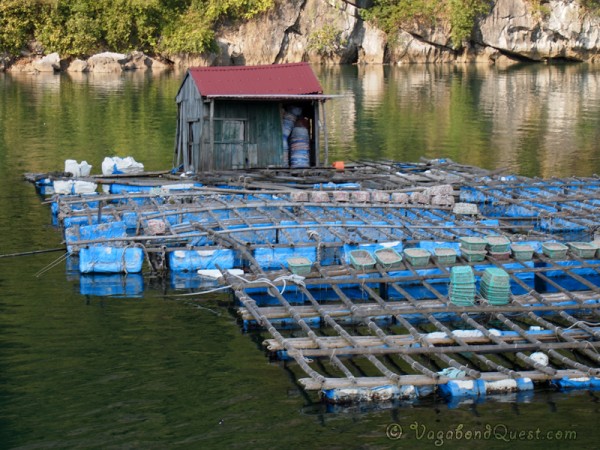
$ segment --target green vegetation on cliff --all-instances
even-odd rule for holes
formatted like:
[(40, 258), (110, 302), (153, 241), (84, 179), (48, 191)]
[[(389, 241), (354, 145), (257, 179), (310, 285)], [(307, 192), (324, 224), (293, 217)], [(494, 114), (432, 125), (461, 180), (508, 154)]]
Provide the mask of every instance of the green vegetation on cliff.
[(43, 45), (45, 53), (58, 52), (64, 56), (88, 55), (102, 50), (125, 51), (137, 49), (154, 53), (160, 52), (173, 53), (200, 53), (211, 48), (214, 42), (214, 28), (221, 21), (248, 20), (272, 7), (275, 0), (0, 0), (0, 51), (16, 55), (33, 39)]
[[(6, 53), (16, 55), (28, 47), (47, 53), (57, 52), (62, 56), (87, 56), (102, 51), (127, 52), (135, 49), (151, 54), (199, 54), (215, 49), (215, 32), (221, 24), (234, 24), (238, 21), (250, 20), (258, 15), (285, 3), (285, 0), (0, 0), (0, 54)], [(454, 48), (459, 49), (470, 39), (477, 19), (490, 13), (494, 0), (372, 0), (372, 6), (361, 10), (362, 17), (388, 34), (392, 43), (399, 29), (424, 35), (433, 31), (447, 33)], [(340, 53), (348, 43), (341, 27), (333, 23), (311, 31), (307, 38), (307, 50), (322, 56), (330, 56)], [(550, 5), (545, 0), (526, 0), (534, 16), (545, 17), (551, 13)], [(600, 0), (577, 0), (585, 13), (599, 14)]]
[[(459, 48), (471, 38), (476, 19), (489, 13), (493, 7), (494, 1), (490, 0), (373, 0), (373, 6), (362, 13), (363, 18), (374, 23), (387, 33), (393, 35), (401, 28), (409, 30), (432, 28), (444, 23), (450, 25), (450, 38), (454, 48)], [(550, 14), (551, 8), (547, 1), (541, 0), (526, 0), (533, 12), (537, 12), (544, 16)], [(584, 12), (590, 12), (596, 15), (600, 14), (600, 0), (577, 0)]]
[(451, 28), (451, 38), (454, 48), (460, 48), (464, 42), (470, 38), (477, 16), (485, 14), (491, 10), (492, 4), (491, 0), (374, 0), (373, 7), (362, 14), (364, 18), (375, 23), (389, 34), (393, 34), (400, 28), (412, 29), (416, 26), (421, 27), (432, 27), (442, 21), (449, 23)]

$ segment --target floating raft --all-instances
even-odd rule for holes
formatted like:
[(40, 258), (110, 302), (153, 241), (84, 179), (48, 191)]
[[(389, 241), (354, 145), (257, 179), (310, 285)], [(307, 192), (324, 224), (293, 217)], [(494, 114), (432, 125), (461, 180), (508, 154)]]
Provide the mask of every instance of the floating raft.
[[(225, 282), (231, 286), (241, 304), (239, 314), (246, 328), (257, 327), (267, 330), (271, 337), (263, 342), (272, 357), (294, 361), (305, 376), (298, 381), (307, 390), (319, 391), (324, 400), (335, 403), (416, 398), (436, 391), (445, 396), (482, 396), (493, 393), (533, 389), (534, 384), (551, 381), (560, 387), (591, 386), (600, 374), (599, 362), (600, 328), (591, 322), (599, 316), (600, 300), (599, 283), (600, 260), (568, 268), (543, 257), (534, 264), (510, 268), (490, 258), (485, 265), (439, 266), (417, 269), (408, 264), (399, 271), (390, 272), (381, 266), (363, 273), (350, 266), (324, 268), (316, 265), (311, 276), (301, 279), (282, 273), (262, 276), (256, 279), (224, 276)], [(476, 278), (481, 280), (489, 269), (505, 272), (513, 284), (528, 293), (511, 296), (507, 304), (494, 304), (479, 295), (471, 306), (457, 306), (448, 299), (446, 291), (452, 267), (473, 267)], [(569, 282), (584, 283), (587, 289), (576, 291), (562, 287)], [(577, 274), (581, 269), (595, 273), (593, 283)], [(557, 270), (563, 274), (560, 279), (552, 277)], [(267, 296), (276, 299), (276, 304), (265, 301)]]
[[(146, 267), (158, 274), (169, 272), (175, 289), (197, 287), (191, 279), (210, 273), (212, 281), (234, 291), (242, 327), (268, 333), (264, 346), (271, 357), (292, 361), (291, 367), (306, 391), (318, 391), (326, 402), (379, 401), (421, 397), (435, 392), (448, 397), (467, 396), (476, 397), (501, 392), (525, 392), (539, 383), (550, 383), (562, 389), (591, 388), (599, 384), (600, 255), (596, 238), (600, 203), (600, 178), (542, 180), (500, 175), (444, 160), (411, 164), (387, 162), (347, 164), (343, 172), (328, 168), (237, 171), (208, 173), (182, 181), (168, 174), (138, 177), (93, 177), (81, 181), (102, 186), (102, 192), (54, 195), (50, 200), (56, 224), (63, 230), (70, 263), (79, 273), (88, 293), (104, 288), (100, 272), (126, 281)], [(28, 176), (41, 189), (52, 190), (56, 176)], [(135, 276), (124, 294), (140, 295), (144, 279)]]
[[(539, 220), (541, 216), (536, 212), (520, 217), (492, 214), (494, 196), (474, 193), (472, 186), (489, 177), (480, 171), (446, 163), (410, 165), (371, 164), (340, 173), (329, 170), (310, 174), (292, 171), (256, 172), (249, 177), (237, 175), (241, 181), (233, 181), (230, 173), (212, 174), (183, 183), (161, 178), (92, 178), (109, 192), (54, 196), (52, 206), (56, 223), (62, 227), (69, 254), (79, 255), (82, 249), (92, 264), (81, 264), (81, 273), (141, 271), (139, 251), (143, 252), (152, 270), (212, 270), (221, 256), (220, 249), (243, 245), (254, 254), (262, 269), (274, 269), (270, 260), (280, 264), (290, 249), (308, 248), (310, 254), (316, 251), (319, 262), (340, 263), (340, 254), (333, 249), (345, 245), (398, 241), (409, 248), (426, 241), (457, 242), (463, 236), (482, 237), (486, 235), (517, 234), (539, 241), (564, 239), (564, 235), (552, 234)], [(577, 239), (586, 240), (594, 230), (593, 222), (584, 229), (575, 225), (567, 231), (579, 233)], [(121, 250), (88, 250), (93, 247), (126, 248), (133, 261), (127, 265), (120, 256)], [(224, 254), (225, 259), (240, 262), (245, 258), (235, 250)], [(484, 255), (480, 252), (465, 248), (465, 254), (476, 260)], [(592, 204), (581, 215), (587, 222)], [(216, 252), (214, 258), (204, 258), (206, 251)], [(50, 178), (29, 177), (48, 184)], [(481, 214), (480, 209), (490, 210), (490, 218)], [(465, 196), (473, 203), (455, 202)], [(202, 258), (189, 251), (202, 250)], [(496, 252), (496, 257), (501, 258), (508, 253)], [(524, 184), (520, 179), (509, 183)], [(565, 220), (575, 221), (570, 215)], [(111, 255), (115, 264), (109, 264)]]

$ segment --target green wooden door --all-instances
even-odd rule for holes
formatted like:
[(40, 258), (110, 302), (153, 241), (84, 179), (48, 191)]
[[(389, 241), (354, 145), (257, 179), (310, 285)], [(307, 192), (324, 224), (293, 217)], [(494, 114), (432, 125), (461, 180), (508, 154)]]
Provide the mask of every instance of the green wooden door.
[(242, 119), (219, 119), (215, 121), (214, 168), (218, 170), (225, 169), (238, 169), (247, 167), (245, 149), (246, 139), (246, 121)]

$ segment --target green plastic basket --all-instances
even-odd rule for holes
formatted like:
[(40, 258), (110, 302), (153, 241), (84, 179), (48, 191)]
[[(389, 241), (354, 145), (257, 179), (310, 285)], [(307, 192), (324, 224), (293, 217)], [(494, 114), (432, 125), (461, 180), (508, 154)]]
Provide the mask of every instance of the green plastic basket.
[(473, 306), (475, 299), (475, 287), (468, 291), (464, 290), (459, 293), (453, 286), (450, 286), (449, 291), (449, 298), (452, 304), (459, 306)]
[(485, 238), (487, 244), (487, 248), (490, 252), (497, 253), (503, 253), (510, 252), (510, 241), (507, 237), (500, 235), (490, 235)]
[(488, 301), (488, 303), (495, 306), (500, 305), (507, 305), (510, 301), (510, 291), (497, 292), (489, 291), (482, 287), (480, 291), (481, 296)]
[(487, 268), (483, 273), (481, 277), (482, 283), (486, 283), (489, 287), (504, 287), (510, 285), (510, 278), (508, 273), (502, 269), (498, 268)]
[(568, 248), (567, 246), (561, 243), (555, 242), (547, 242), (542, 244), (542, 250), (545, 255), (553, 259), (562, 259), (566, 258), (567, 254)]
[(511, 254), (510, 249), (509, 251), (503, 252), (496, 252), (490, 251), (488, 252), (490, 256), (491, 257), (497, 260), (506, 260), (510, 259)]
[(312, 269), (312, 262), (308, 258), (302, 257), (292, 257), (287, 259), (288, 268), (293, 274), (304, 276), (310, 273)]
[(385, 268), (394, 268), (400, 266), (402, 261), (402, 256), (395, 250), (391, 248), (381, 248), (374, 251), (375, 258), (380, 265)]
[(433, 253), (435, 257), (440, 264), (452, 264), (456, 262), (457, 254), (456, 250), (449, 248), (439, 247), (434, 249)]
[(409, 248), (404, 250), (404, 256), (413, 266), (417, 267), (421, 267), (427, 265), (431, 256), (431, 254), (428, 250), (424, 249), (416, 248)]
[(467, 261), (472, 262), (480, 262), (484, 260), (487, 253), (485, 250), (474, 250), (462, 249), (461, 254)]
[(350, 260), (352, 265), (357, 269), (362, 270), (372, 268), (376, 265), (376, 262), (372, 255), (366, 250), (354, 250), (350, 252)]
[(455, 266), (451, 268), (450, 282), (454, 285), (462, 283), (469, 283), (471, 284), (475, 282), (475, 278), (473, 270), (470, 266)]
[(454, 294), (450, 290), (450, 301), (453, 305), (460, 306), (473, 306), (475, 303), (475, 292), (473, 292), (473, 295), (466, 296), (462, 297), (459, 297)]
[(502, 269), (498, 268), (487, 268), (481, 276), (480, 291), (481, 296), (487, 300), (491, 305), (503, 305), (508, 303), (510, 299), (510, 277), (508, 273)]
[(595, 243), (589, 242), (570, 242), (567, 244), (569, 247), (571, 252), (576, 255), (582, 258), (594, 258), (598, 249)]
[(470, 266), (455, 266), (451, 268), (450, 275), (449, 298), (452, 304), (459, 306), (472, 306), (474, 303), (476, 291), (475, 282), (475, 278), (473, 270)]
[(534, 253), (534, 249), (531, 245), (527, 244), (512, 244), (511, 247), (512, 253), (514, 258), (518, 260), (526, 261), (532, 259)]
[(473, 251), (482, 251), (486, 249), (487, 241), (483, 238), (471, 236), (461, 237), (459, 239), (461, 250), (463, 249)]

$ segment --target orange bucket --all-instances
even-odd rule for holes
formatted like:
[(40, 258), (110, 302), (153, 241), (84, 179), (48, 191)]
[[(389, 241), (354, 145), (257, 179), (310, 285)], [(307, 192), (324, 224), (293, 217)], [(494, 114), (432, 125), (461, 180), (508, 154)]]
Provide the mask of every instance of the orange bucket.
[(343, 171), (345, 167), (344, 162), (342, 161), (335, 161), (333, 164), (333, 166), (336, 170), (341, 171)]

